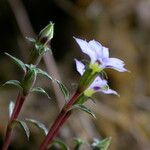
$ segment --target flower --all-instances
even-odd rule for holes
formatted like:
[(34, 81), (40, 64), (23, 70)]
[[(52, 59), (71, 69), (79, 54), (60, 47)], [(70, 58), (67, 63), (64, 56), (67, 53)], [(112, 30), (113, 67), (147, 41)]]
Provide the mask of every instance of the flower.
[[(118, 95), (117, 92), (109, 88), (109, 87), (106, 80), (102, 79), (98, 76), (97, 76), (87, 89), (86, 89), (84, 93), (86, 96), (90, 96), (95, 93), (98, 92), (102, 92), (106, 94), (113, 94)], [(75, 60), (76, 64), (76, 68), (77, 70), (80, 74), (82, 76), (85, 71), (85, 65), (81, 62), (76, 59)]]
[(109, 52), (108, 48), (107, 48), (103, 46), (98, 42), (94, 40), (92, 40), (88, 42), (84, 40), (77, 38), (75, 38), (76, 41), (79, 45), (83, 53), (87, 54), (90, 58), (91, 59), (91, 63), (89, 64), (98, 64), (100, 68), (104, 69), (105, 68), (110, 68), (116, 70), (120, 72), (124, 72), (128, 70), (124, 68), (124, 64), (125, 65), (123, 61), (117, 58), (109, 58)]
[(88, 92), (88, 90), (93, 90), (94, 93), (98, 92), (102, 92), (106, 94), (113, 94), (118, 95), (117, 92), (109, 88), (109, 87), (106, 80), (102, 79), (101, 79), (98, 75), (89, 87), (85, 92)]

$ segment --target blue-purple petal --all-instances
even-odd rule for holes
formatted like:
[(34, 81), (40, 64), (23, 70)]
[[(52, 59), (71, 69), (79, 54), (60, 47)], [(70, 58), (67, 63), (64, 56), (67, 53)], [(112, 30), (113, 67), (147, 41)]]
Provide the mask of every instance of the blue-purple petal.
[(76, 59), (75, 58), (76, 67), (77, 71), (80, 73), (81, 77), (85, 71), (85, 65), (81, 62)]
[(91, 50), (90, 45), (89, 47), (89, 43), (84, 40), (77, 38), (75, 38), (76, 41), (80, 47), (83, 53), (87, 54), (90, 58), (92, 63), (94, 63), (96, 61), (97, 57), (95, 52)]

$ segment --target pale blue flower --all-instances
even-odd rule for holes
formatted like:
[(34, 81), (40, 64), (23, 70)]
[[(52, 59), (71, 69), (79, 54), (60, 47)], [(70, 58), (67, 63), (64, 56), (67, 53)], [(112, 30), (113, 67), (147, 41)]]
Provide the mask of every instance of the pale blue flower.
[[(89, 93), (91, 94), (92, 92), (92, 94), (98, 92), (102, 92), (106, 94), (113, 94), (118, 95), (117, 92), (109, 88), (109, 87), (106, 80), (102, 79), (101, 79), (98, 75), (87, 89), (85, 92), (86, 93), (90, 92)], [(76, 59), (75, 60), (76, 64), (76, 67), (77, 71), (80, 73), (81, 77), (85, 71), (85, 65), (81, 62)]]
[(94, 40), (92, 40), (88, 42), (84, 40), (77, 38), (75, 38), (76, 41), (79, 45), (83, 53), (87, 54), (89, 56), (91, 60), (90, 64), (98, 63), (100, 68), (104, 69), (105, 68), (111, 68), (116, 70), (120, 72), (124, 72), (128, 70), (124, 68), (124, 64), (125, 65), (123, 61), (117, 58), (109, 58), (109, 52), (108, 48), (107, 48), (103, 46), (98, 42)]
[(106, 80), (102, 79), (101, 79), (98, 75), (92, 83), (87, 90), (90, 89), (91, 91), (91, 88), (94, 92), (94, 93), (98, 92), (102, 92), (106, 94), (113, 94), (118, 95), (117, 92), (109, 88), (109, 87)]

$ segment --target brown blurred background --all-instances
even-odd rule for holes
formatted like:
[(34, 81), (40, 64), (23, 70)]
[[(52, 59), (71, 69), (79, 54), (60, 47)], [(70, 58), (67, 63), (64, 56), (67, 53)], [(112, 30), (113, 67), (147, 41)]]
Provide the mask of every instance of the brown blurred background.
[[(55, 22), (55, 34), (51, 44), (54, 58), (48, 53), (40, 64), (41, 68), (48, 71), (54, 77), (63, 81), (72, 94), (80, 77), (75, 68), (74, 58), (83, 59), (87, 57), (81, 53), (79, 47), (74, 41), (73, 36), (89, 40), (94, 39), (100, 42), (110, 49), (110, 56), (117, 57), (125, 61), (127, 67), (132, 73), (121, 73), (107, 69), (110, 87), (118, 91), (120, 97), (105, 95), (100, 93), (96, 94), (94, 98), (96, 103), (88, 102), (87, 104), (95, 113), (98, 119), (94, 119), (82, 112), (78, 112), (74, 113), (62, 129), (58, 136), (72, 147), (74, 137), (79, 137), (89, 142), (95, 137), (98, 138), (112, 137), (112, 143), (109, 150), (150, 150), (150, 0), (42, 0), (0, 0), (0, 84), (12, 79), (21, 79), (22, 72), (4, 54), (5, 51), (27, 62), (32, 46), (24, 37), (35, 37), (41, 29), (51, 21)], [(33, 118), (45, 123), (48, 128), (57, 115), (60, 109), (65, 102), (57, 86), (51, 84), (46, 78), (39, 77), (36, 85), (45, 88), (52, 98), (49, 100), (44, 96), (37, 94), (31, 94), (26, 101), (19, 118), (23, 120), (26, 118)], [(44, 136), (38, 129), (30, 124), (28, 124), (31, 130), (30, 142), (26, 140), (25, 135), (22, 129), (18, 127), (14, 131), (10, 149), (31, 150), (36, 150)], [(0, 143), (2, 144), (8, 119), (8, 107), (10, 100), (16, 101), (17, 89), (8, 86), (0, 90)], [(86, 150), (90, 149), (87, 145), (86, 148)]]

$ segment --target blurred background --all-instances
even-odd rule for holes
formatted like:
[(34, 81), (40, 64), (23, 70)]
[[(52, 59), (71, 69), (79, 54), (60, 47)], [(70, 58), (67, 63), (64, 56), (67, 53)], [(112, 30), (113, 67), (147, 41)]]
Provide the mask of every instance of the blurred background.
[[(0, 0), (0, 85), (8, 80), (15, 79), (21, 80), (22, 72), (10, 60), (4, 53), (5, 51), (27, 63), (32, 45), (24, 37), (36, 37), (39, 31), (51, 21), (55, 23), (55, 31), (51, 46), (53, 51), (53, 55), (47, 54), (39, 65), (43, 70), (47, 70), (53, 77), (62, 80), (73, 95), (80, 77), (75, 68), (74, 58), (83, 59), (90, 59), (82, 54), (80, 48), (74, 41), (73, 36), (89, 40), (95, 39), (105, 46), (110, 48), (110, 56), (119, 58), (125, 61), (126, 67), (132, 73), (122, 73), (112, 70), (107, 70), (110, 87), (116, 90), (121, 95), (119, 97), (98, 93), (94, 95), (95, 103), (90, 101), (86, 104), (91, 108), (96, 115), (97, 119), (92, 118), (83, 112), (76, 111), (67, 122), (62, 129), (58, 137), (73, 147), (74, 144), (73, 139), (79, 137), (90, 143), (94, 137), (101, 139), (107, 137), (112, 137), (112, 143), (109, 150), (150, 150), (150, 41), (150, 0), (59, 0)], [(38, 120), (42, 122), (49, 128), (65, 101), (57, 86), (53, 84), (43, 77), (39, 77), (35, 86), (42, 86), (50, 95), (52, 100), (48, 100), (47, 97), (37, 94), (31, 94), (26, 101), (19, 118), (23, 120), (26, 118), (30, 118)], [(23, 131), (20, 127), (15, 128), (10, 148), (12, 150), (24, 150), (26, 149), (33, 150), (37, 149), (44, 136), (40, 130), (28, 123), (31, 130), (31, 136), (28, 142)], [(15, 101), (18, 91), (13, 87), (7, 87), (0, 89), (0, 146), (2, 144), (8, 119), (8, 105), (11, 100)], [(82, 147), (87, 150), (90, 149), (89, 146)]]

